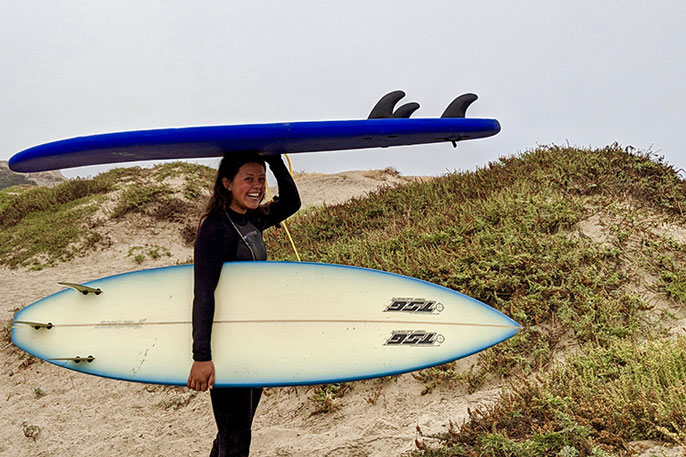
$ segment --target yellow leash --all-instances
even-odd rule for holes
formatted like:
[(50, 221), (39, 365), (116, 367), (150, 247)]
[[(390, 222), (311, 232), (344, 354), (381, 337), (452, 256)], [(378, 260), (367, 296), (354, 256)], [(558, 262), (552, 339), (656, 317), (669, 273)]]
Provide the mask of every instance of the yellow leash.
[[(288, 237), (295, 254), (298, 262), (302, 261), (296, 247), (289, 230), (284, 220), (281, 223)], [(293, 172), (292, 165), (290, 158), (288, 154), (284, 154), (287, 160), (291, 176), (293, 176)], [(268, 186), (267, 186), (267, 191), (269, 195), (271, 200), (273, 200), (273, 196)]]

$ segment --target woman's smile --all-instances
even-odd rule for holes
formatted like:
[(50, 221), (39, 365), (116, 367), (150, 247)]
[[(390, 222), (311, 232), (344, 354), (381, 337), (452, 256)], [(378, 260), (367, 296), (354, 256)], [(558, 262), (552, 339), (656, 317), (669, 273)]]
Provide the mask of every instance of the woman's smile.
[(250, 162), (241, 166), (236, 175), (231, 181), (225, 178), (224, 185), (232, 193), (232, 200), (229, 206), (231, 209), (239, 213), (244, 213), (249, 209), (257, 209), (264, 196), (266, 187), (266, 174), (265, 169), (260, 163)]

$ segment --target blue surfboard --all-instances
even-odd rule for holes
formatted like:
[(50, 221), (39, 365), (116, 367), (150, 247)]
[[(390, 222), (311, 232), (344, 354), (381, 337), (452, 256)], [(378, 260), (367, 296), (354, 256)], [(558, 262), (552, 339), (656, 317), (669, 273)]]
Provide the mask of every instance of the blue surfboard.
[(331, 151), (448, 142), (455, 144), (459, 141), (489, 137), (500, 132), (500, 123), (494, 119), (464, 118), (466, 109), (477, 97), (473, 94), (464, 94), (453, 101), (440, 118), (408, 118), (420, 105), (411, 102), (394, 109), (398, 100), (405, 94), (401, 91), (395, 91), (383, 97), (374, 108), (367, 119), (212, 126), (175, 128), (108, 133), (66, 139), (35, 146), (15, 154), (9, 161), (10, 168), (17, 172), (34, 172), (93, 165), (148, 160), (219, 157), (231, 152), (252, 151), (267, 154)]

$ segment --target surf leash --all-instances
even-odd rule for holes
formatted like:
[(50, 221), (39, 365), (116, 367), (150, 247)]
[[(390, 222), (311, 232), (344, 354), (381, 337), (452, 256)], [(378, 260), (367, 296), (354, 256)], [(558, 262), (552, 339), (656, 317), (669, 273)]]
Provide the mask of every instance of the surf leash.
[[(281, 224), (285, 230), (286, 233), (295, 254), (297, 261), (301, 263), (301, 259), (293, 239), (285, 221), (282, 221)], [(287, 160), (289, 168), (289, 172), (293, 178), (294, 172), (293, 174), (292, 164), (291, 160), (288, 154), (284, 154)], [(266, 185), (267, 191), (271, 200), (273, 200), (273, 196), (270, 190), (268, 185)]]

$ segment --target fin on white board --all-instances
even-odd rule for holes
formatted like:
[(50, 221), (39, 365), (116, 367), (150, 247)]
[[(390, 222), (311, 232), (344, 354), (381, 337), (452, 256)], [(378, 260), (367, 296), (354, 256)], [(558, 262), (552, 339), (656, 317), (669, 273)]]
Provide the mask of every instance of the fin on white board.
[(46, 360), (53, 361), (72, 361), (76, 363), (79, 363), (83, 361), (86, 362), (90, 363), (94, 361), (95, 357), (91, 355), (90, 355), (86, 357), (74, 356), (76, 357), (53, 358), (48, 359)]
[(104, 292), (99, 288), (94, 288), (83, 285), (76, 283), (63, 282), (59, 282), (58, 285), (63, 285), (74, 289), (80, 292), (85, 295), (89, 293), (94, 293), (96, 296)]

